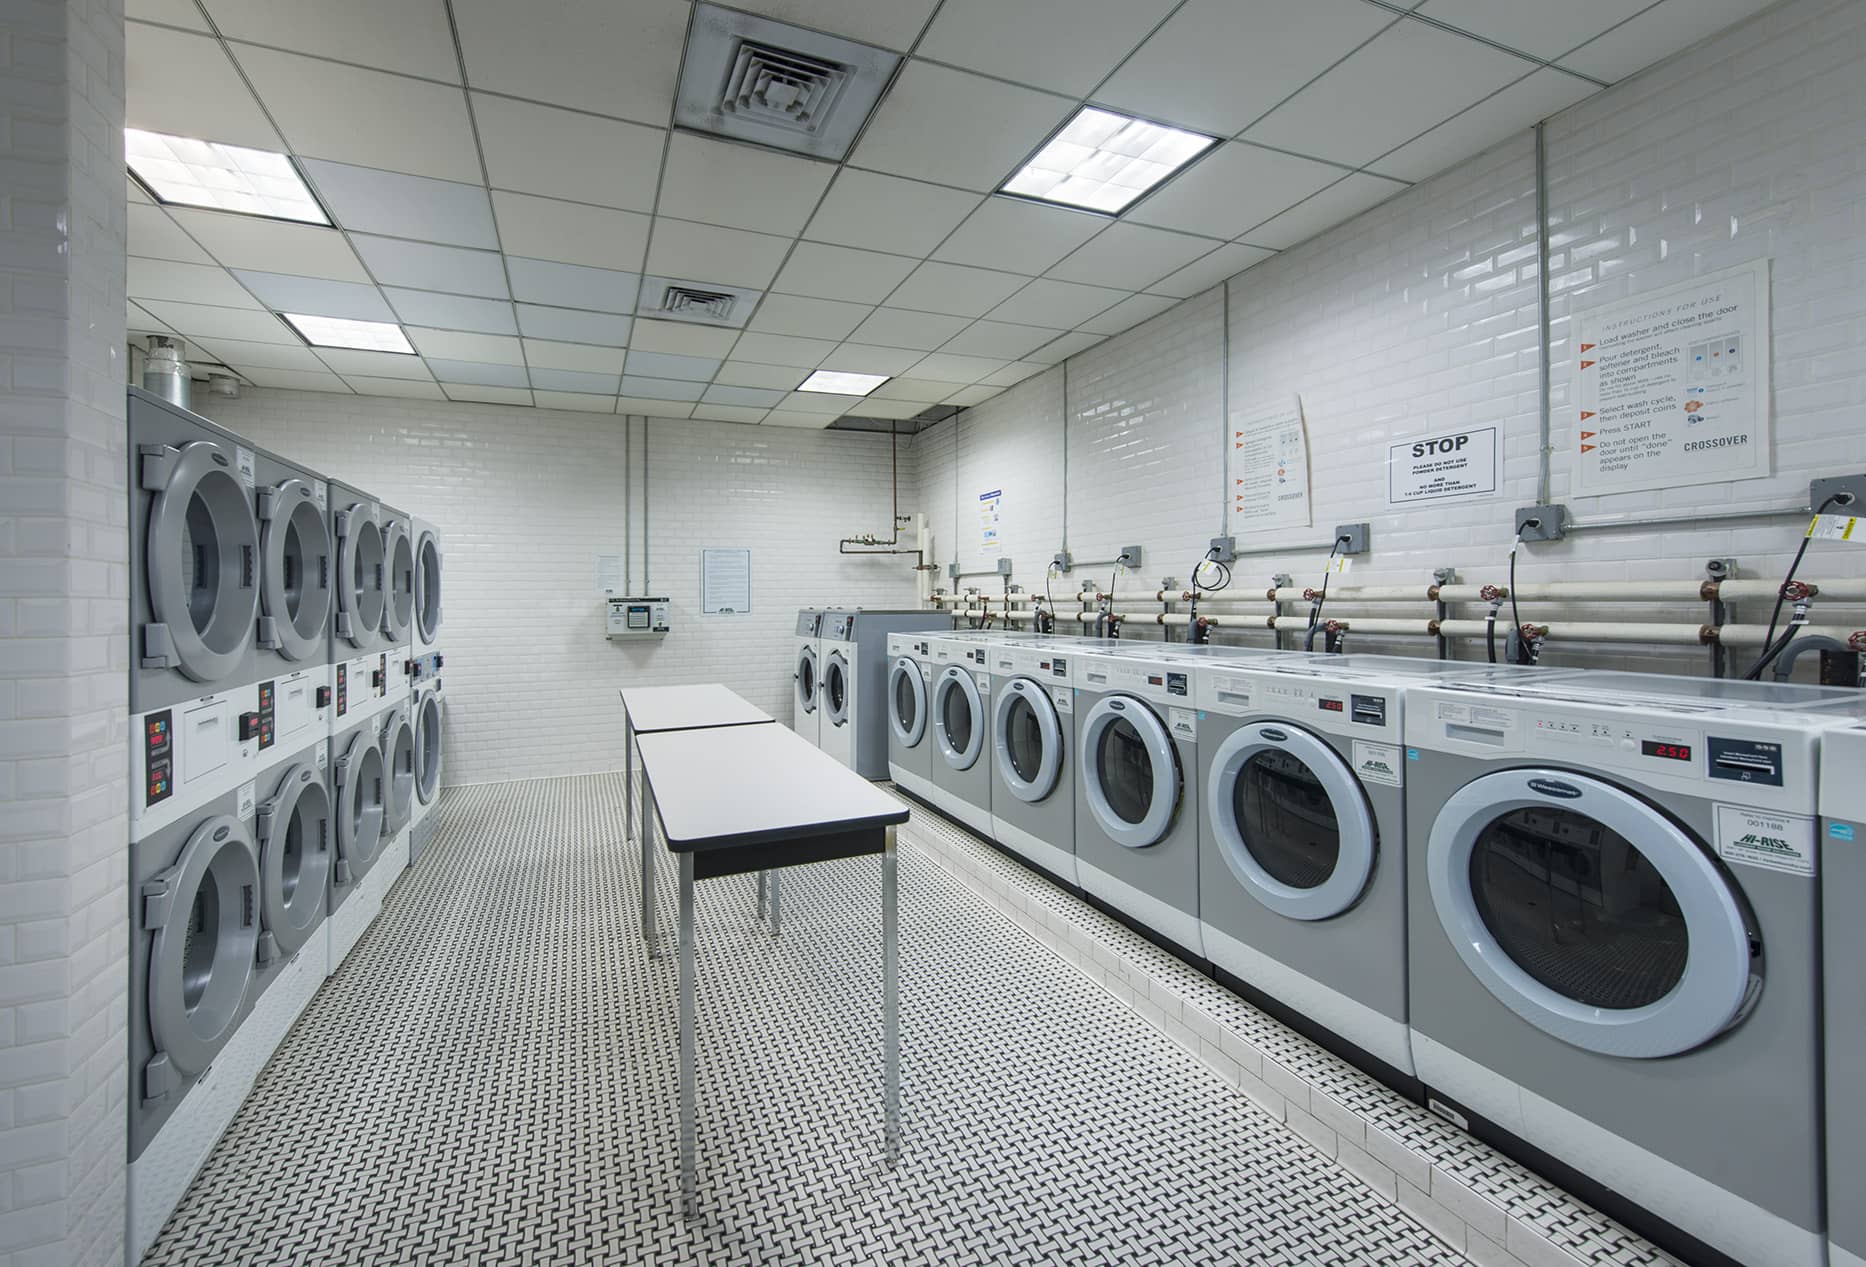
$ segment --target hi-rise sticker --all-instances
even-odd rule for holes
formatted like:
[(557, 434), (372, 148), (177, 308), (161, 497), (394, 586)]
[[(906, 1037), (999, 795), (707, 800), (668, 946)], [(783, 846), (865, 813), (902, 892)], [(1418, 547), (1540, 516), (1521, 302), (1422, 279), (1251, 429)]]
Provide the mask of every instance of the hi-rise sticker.
[(1718, 855), (1728, 862), (1810, 877), (1816, 874), (1815, 845), (1815, 822), (1811, 817), (1756, 810), (1745, 807), (1720, 804), (1715, 807)]

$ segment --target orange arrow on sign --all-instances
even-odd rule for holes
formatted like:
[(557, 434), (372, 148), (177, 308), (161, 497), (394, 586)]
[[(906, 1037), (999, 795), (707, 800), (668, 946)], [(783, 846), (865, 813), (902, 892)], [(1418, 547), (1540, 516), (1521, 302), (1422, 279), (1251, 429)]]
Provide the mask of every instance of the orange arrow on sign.
[(1583, 430), (1580, 434), (1581, 440), (1586, 440), (1595, 437), (1597, 433), (1592, 431), (1587, 431)]
[(1595, 348), (1597, 345), (1593, 343), (1582, 343), (1580, 346), (1580, 351), (1584, 353)]
[(1586, 444), (1580, 446), (1582, 454), (1596, 450), (1597, 446)]
[(1592, 418), (1596, 416), (1596, 411), (1584, 411), (1581, 412), (1581, 420), (1584, 421)]
[(1590, 360), (1584, 360), (1580, 362), (1580, 368), (1585, 369), (1593, 366), (1598, 362)]

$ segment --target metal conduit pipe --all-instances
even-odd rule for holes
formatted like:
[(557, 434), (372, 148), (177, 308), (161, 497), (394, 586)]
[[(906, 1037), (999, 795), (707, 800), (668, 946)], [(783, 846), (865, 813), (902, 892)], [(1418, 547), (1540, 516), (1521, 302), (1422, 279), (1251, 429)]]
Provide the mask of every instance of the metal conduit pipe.
[[(1646, 603), (1774, 600), (1780, 582), (1765, 579), (1713, 581), (1553, 582), (1519, 585), (1515, 595), (1522, 600), (1591, 603), (1635, 602)], [(1358, 602), (1482, 603), (1511, 594), (1507, 585), (1454, 584), (1419, 586), (1383, 586), (1330, 590), (1330, 609)], [(1313, 600), (1315, 587), (1288, 587), (1257, 591), (1212, 593), (1188, 590), (1163, 590), (1114, 593), (1113, 602), (1135, 604), (1190, 601), (1196, 595), (1201, 605), (1227, 606)], [(1866, 578), (1806, 581), (1812, 596), (1831, 602), (1866, 602)], [(1058, 602), (1096, 603), (1106, 596), (1100, 590), (1057, 595)], [(970, 602), (974, 596), (936, 592), (929, 601), (940, 604)], [(1014, 605), (1034, 604), (1039, 595), (1013, 594), (1007, 600)]]

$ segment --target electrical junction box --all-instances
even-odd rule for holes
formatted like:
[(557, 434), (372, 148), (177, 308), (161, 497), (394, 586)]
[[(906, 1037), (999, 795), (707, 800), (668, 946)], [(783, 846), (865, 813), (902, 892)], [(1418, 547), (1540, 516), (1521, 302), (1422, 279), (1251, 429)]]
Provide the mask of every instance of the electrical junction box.
[(624, 597), (611, 594), (605, 600), (607, 621), (606, 634), (609, 639), (622, 640), (663, 636), (669, 632), (669, 600), (665, 597)]

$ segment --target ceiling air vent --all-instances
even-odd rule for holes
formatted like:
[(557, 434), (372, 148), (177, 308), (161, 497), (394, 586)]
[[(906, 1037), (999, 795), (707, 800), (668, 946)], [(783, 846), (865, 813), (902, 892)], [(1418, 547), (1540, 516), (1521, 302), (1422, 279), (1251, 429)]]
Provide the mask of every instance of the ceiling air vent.
[(723, 327), (742, 328), (762, 296), (763, 291), (689, 279), (650, 276), (643, 278), (637, 312), (646, 317)]
[(678, 285), (666, 286), (660, 308), (664, 314), (723, 322), (728, 321), (737, 298), (734, 294)]
[(704, 3), (695, 5), (677, 96), (675, 122), (679, 126), (832, 160), (842, 160), (878, 101), (901, 59), (885, 50)]

